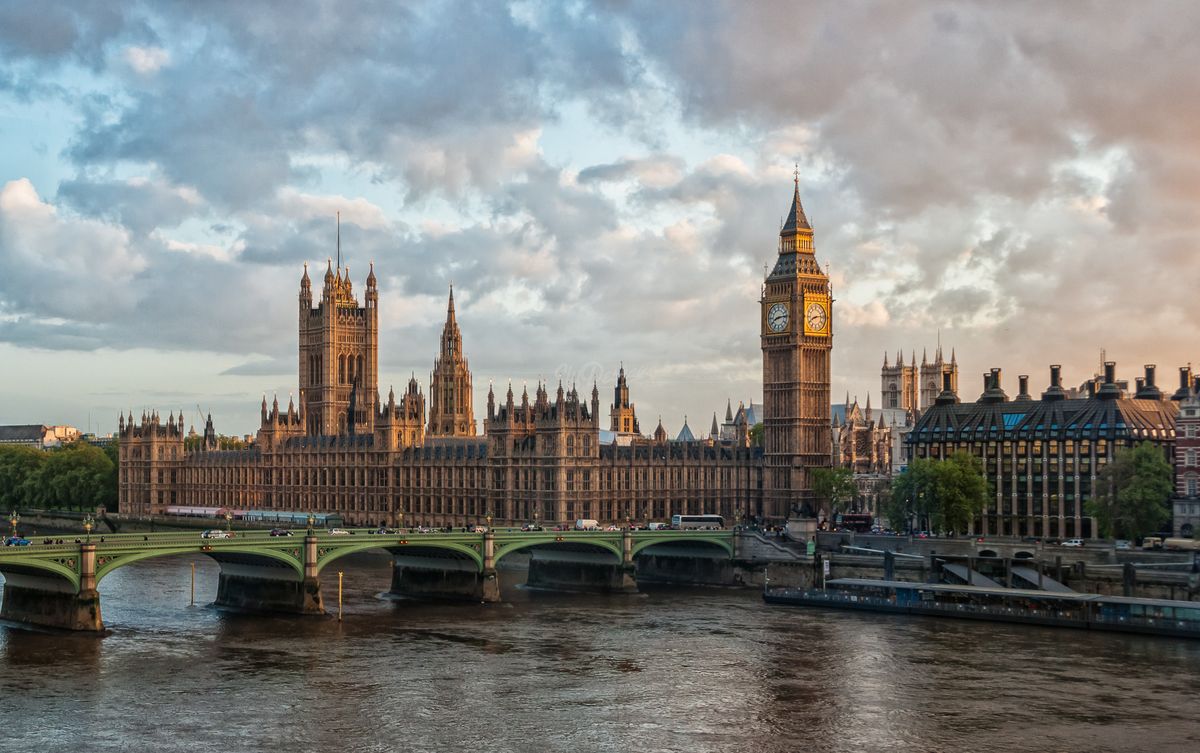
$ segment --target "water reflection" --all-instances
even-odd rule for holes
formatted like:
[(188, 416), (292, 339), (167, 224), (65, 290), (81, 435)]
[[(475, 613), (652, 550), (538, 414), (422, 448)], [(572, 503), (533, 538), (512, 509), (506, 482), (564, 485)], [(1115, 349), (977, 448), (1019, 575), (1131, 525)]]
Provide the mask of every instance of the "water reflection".
[[(50, 635), (0, 628), (0, 728), (25, 748), (60, 749), (84, 739), (93, 751), (226, 749), (231, 750), (741, 751), (1120, 750), (1196, 750), (1200, 734), (1192, 699), (1200, 688), (1200, 645), (1155, 638), (765, 606), (752, 592), (653, 588), (639, 596), (601, 598), (520, 590), (521, 573), (501, 572), (504, 604), (427, 603), (379, 598), (391, 583), (387, 557), (365, 556), (338, 563), (345, 572), (345, 619), (245, 616), (212, 609), (219, 566), (198, 556), (195, 607), (189, 607), (191, 558), (142, 562), (116, 571), (100, 585), (109, 637)], [(327, 607), (336, 608), (336, 589), (326, 587)]]

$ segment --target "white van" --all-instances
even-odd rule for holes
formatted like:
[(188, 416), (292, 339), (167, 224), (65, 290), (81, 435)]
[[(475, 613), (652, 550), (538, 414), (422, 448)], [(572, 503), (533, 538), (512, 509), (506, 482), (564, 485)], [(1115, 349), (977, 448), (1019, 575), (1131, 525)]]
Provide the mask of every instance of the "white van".
[(592, 519), (578, 519), (575, 524), (575, 529), (582, 531), (593, 531), (599, 529), (599, 521)]
[(667, 523), (661, 522), (651, 522), (647, 525), (648, 530), (668, 530), (671, 526)]

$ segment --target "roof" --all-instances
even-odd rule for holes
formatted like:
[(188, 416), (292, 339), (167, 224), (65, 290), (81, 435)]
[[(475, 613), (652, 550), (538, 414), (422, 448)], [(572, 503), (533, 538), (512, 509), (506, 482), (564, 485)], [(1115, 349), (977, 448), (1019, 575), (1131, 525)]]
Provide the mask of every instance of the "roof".
[(676, 438), (675, 441), (680, 442), (691, 442), (696, 441), (685, 417), (685, 421), (683, 426)]
[(37, 441), (41, 441), (48, 430), (48, 427), (44, 425), (8, 425), (4, 426), (0, 426), (0, 442)]
[(1107, 399), (1097, 398), (1070, 400), (991, 401), (951, 404), (937, 404), (925, 410), (908, 438), (910, 442), (921, 443), (947, 441), (1001, 441), (1017, 439), (1118, 439), (1131, 438), (1168, 439), (1173, 436), (1178, 405), (1170, 401), (1123, 398)]
[(780, 233), (781, 235), (793, 234), (801, 230), (812, 230), (801, 203), (798, 187), (798, 177), (795, 186), (794, 196), (790, 208), (788, 216)]

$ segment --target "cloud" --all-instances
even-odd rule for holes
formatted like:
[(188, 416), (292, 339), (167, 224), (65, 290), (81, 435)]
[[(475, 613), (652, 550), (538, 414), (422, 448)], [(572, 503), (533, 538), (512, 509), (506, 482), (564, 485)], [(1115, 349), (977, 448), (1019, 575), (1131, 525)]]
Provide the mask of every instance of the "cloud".
[(141, 75), (149, 75), (157, 72), (170, 61), (170, 55), (164, 48), (152, 46), (147, 47), (129, 46), (124, 49), (122, 54), (125, 61), (133, 71)]

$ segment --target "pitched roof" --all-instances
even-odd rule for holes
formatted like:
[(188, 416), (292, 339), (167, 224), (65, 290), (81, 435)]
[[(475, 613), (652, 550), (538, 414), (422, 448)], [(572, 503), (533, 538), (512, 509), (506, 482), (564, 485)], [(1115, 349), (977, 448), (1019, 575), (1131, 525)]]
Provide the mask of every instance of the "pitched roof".
[(49, 428), (44, 425), (7, 425), (5, 426), (0, 426), (0, 441), (7, 442), (34, 441), (41, 441), (44, 437)]

